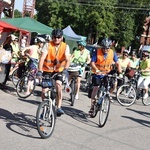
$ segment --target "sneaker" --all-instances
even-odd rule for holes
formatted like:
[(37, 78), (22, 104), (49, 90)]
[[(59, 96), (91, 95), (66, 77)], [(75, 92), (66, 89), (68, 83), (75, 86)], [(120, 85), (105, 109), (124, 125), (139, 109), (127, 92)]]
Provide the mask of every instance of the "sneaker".
[(64, 114), (64, 111), (60, 108), (58, 108), (57, 111), (57, 116), (60, 116)]
[(91, 107), (88, 113), (90, 117), (93, 117), (94, 115), (94, 107)]
[(110, 96), (110, 102), (113, 103), (114, 101), (112, 96)]
[(129, 98), (132, 98), (132, 100), (135, 96), (131, 94), (130, 93)]
[(143, 97), (143, 99), (149, 98), (148, 97), (148, 93), (145, 93)]
[(75, 97), (75, 99), (79, 99), (78, 94), (76, 94)]

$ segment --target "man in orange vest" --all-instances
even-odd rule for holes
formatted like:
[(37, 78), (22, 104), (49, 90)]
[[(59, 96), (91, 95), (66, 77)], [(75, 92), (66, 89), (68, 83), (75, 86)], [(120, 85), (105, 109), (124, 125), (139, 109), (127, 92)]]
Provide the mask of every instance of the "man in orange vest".
[[(63, 114), (64, 114), (64, 112), (61, 108), (62, 102), (62, 72), (69, 68), (70, 62), (70, 51), (69, 46), (65, 43), (63, 41), (63, 31), (60, 29), (54, 29), (52, 32), (52, 41), (49, 41), (51, 42), (45, 44), (42, 50), (41, 49), (42, 53), (39, 63), (39, 70), (37, 74), (37, 76), (45, 75), (49, 75), (52, 76), (53, 74), (58, 73), (56, 77), (56, 89), (57, 97), (56, 95), (57, 111), (57, 115), (59, 116)], [(48, 90), (43, 88), (42, 91), (42, 101), (44, 98), (44, 93)]]
[(106, 38), (102, 40), (101, 45), (102, 47), (96, 51), (93, 55), (92, 60), (91, 58), (91, 63), (93, 75), (92, 82), (94, 86), (93, 90), (91, 94), (91, 108), (89, 112), (89, 115), (92, 116), (94, 108), (94, 104), (96, 101), (95, 97), (97, 93), (98, 89), (98, 87), (100, 84), (100, 79), (104, 77), (105, 75), (106, 74), (111, 73), (112, 68), (112, 64), (115, 63), (118, 69), (118, 72), (121, 73), (121, 68), (119, 63), (118, 62), (118, 58), (115, 52), (111, 49), (110, 48), (112, 45), (112, 41), (110, 39)]

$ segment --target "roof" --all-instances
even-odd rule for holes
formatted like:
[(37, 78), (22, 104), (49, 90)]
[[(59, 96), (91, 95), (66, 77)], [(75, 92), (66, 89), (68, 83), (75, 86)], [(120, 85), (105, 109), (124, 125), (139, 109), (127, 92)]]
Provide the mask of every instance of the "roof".
[(0, 21), (6, 22), (7, 23), (18, 28), (29, 31), (30, 32), (35, 32), (43, 34), (51, 34), (51, 33), (53, 29), (50, 27), (43, 24), (42, 23), (35, 20), (29, 17), (25, 17), (21, 18), (16, 18), (4, 19), (0, 19)]
[(19, 28), (7, 23), (8, 22), (5, 22), (1, 20), (0, 21), (0, 32), (9, 32), (13, 30), (21, 30), (23, 32), (28, 32), (26, 31), (25, 31), (21, 29), (19, 29)]

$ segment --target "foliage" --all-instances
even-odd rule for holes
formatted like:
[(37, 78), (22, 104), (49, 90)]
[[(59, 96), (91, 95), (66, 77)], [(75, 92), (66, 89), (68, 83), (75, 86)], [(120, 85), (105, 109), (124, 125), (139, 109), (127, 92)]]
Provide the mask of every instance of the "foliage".
[(119, 42), (119, 47), (123, 46), (127, 47), (131, 45), (136, 48), (139, 46), (140, 35), (143, 33), (143, 27), (142, 29), (144, 19), (147, 15), (150, 7), (149, 2), (149, 0), (110, 0), (54, 0), (36, 0), (37, 20), (41, 22), (54, 28), (64, 28), (69, 25), (70, 25), (77, 34), (83, 35), (88, 37), (88, 42), (91, 43), (101, 41), (102, 38), (107, 37)]
[(18, 18), (22, 17), (22, 14), (19, 10), (15, 9), (14, 12), (14, 18)]

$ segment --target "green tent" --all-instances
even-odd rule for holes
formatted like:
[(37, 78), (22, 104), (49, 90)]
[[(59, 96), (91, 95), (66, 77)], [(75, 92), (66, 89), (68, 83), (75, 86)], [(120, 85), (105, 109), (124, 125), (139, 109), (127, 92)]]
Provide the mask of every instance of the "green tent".
[(42, 34), (51, 34), (52, 30), (53, 30), (52, 28), (41, 23), (29, 17), (24, 17), (22, 18), (18, 18), (4, 19), (0, 19), (0, 21), (6, 22), (12, 25), (21, 29), (28, 30), (26, 31), (32, 32), (36, 32)]

